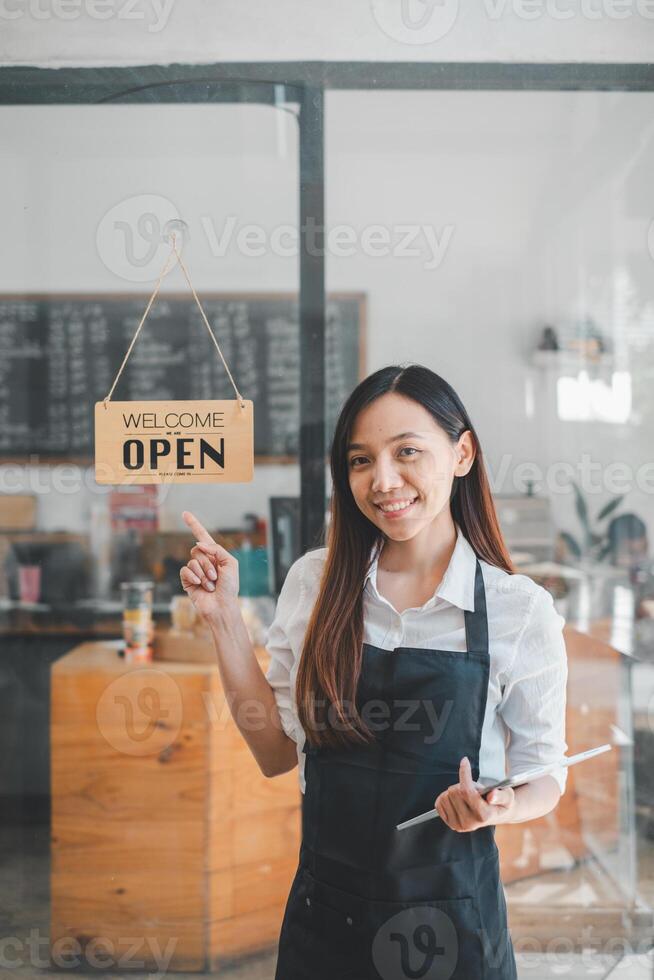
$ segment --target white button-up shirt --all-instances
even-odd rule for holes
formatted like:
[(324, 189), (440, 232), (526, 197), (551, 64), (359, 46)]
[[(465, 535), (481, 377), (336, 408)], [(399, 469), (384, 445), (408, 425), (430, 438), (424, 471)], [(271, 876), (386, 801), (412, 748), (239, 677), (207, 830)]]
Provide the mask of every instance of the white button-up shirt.
[[(562, 629), (565, 621), (556, 610), (549, 592), (525, 575), (509, 573), (480, 559), (486, 595), (489, 641), (490, 673), (479, 760), (480, 778), (498, 780), (538, 766), (560, 762), (566, 751), (565, 728), (567, 661)], [(404, 647), (438, 650), (466, 651), (464, 610), (474, 610), (475, 553), (457, 523), (457, 541), (444, 577), (431, 598), (420, 607), (412, 607), (400, 613), (377, 590), (377, 554), (374, 549), (364, 588), (364, 642), (386, 650)], [(317, 594), (327, 548), (307, 552), (290, 567), (278, 599), (275, 616), (267, 634), (266, 646), (271, 658), (266, 677), (273, 690), (284, 731), (297, 742), (300, 788), (304, 792), (304, 732), (298, 720), (294, 695), (297, 670), (307, 625)], [(559, 766), (552, 774), (564, 792), (567, 769)]]

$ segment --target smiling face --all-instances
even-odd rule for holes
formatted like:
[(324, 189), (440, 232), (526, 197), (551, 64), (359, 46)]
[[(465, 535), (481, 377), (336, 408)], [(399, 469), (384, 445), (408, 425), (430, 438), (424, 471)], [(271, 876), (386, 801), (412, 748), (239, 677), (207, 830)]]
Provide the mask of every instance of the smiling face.
[(466, 429), (455, 445), (428, 411), (412, 399), (393, 391), (379, 397), (359, 413), (355, 421), (347, 453), (349, 483), (355, 502), (364, 515), (386, 535), (394, 540), (408, 540), (432, 523), (449, 503), (454, 477), (466, 475), (475, 459), (471, 433)]

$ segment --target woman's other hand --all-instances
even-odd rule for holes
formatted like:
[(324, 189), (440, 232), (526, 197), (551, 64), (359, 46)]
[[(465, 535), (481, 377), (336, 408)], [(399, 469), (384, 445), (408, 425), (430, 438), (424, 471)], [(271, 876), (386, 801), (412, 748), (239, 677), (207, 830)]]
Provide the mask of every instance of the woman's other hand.
[(507, 822), (515, 799), (515, 791), (510, 787), (492, 790), (484, 799), (480, 794), (484, 789), (483, 784), (472, 780), (470, 761), (465, 757), (460, 761), (459, 776), (459, 783), (452, 785), (435, 800), (435, 808), (443, 820), (451, 829), (461, 832), (468, 832), (487, 826)]

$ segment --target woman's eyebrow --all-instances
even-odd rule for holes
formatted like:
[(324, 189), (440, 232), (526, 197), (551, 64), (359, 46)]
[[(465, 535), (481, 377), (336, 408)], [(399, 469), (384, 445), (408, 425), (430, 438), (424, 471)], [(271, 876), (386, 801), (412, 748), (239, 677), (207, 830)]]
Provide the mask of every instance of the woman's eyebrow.
[[(387, 440), (387, 444), (395, 442), (407, 437), (415, 437), (420, 439), (424, 438), (420, 433), (414, 432), (404, 432)], [(347, 452), (354, 449), (364, 449), (366, 448), (365, 444), (359, 443), (350, 443), (347, 448)]]

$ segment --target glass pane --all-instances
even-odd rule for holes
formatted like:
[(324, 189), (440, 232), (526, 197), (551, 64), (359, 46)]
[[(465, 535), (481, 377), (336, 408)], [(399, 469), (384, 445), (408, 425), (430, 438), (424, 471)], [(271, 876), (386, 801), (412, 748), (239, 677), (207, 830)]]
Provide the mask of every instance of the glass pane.
[[(25, 976), (76, 953), (82, 967), (94, 966), (92, 956), (117, 971), (134, 935), (132, 954), (145, 970), (209, 971), (230, 958), (274, 947), (297, 858), (299, 794), (296, 771), (271, 788), (230, 716), (211, 633), (181, 589), (180, 572), (196, 539), (181, 513), (191, 511), (217, 541), (238, 558), (241, 612), (262, 668), (268, 663), (264, 643), (285, 569), (297, 557), (299, 390), (298, 268), (298, 108), (280, 87), (261, 86), (261, 102), (189, 104), (152, 103), (0, 108), (2, 209), (10, 238), (0, 273), (0, 475), (1, 479), (0, 700), (4, 750), (0, 770), (4, 920), (22, 944), (34, 928), (45, 941), (37, 963), (21, 962)], [(93, 403), (107, 397), (171, 251), (161, 236), (172, 219), (188, 224), (181, 256), (240, 394), (255, 403), (255, 478), (248, 484), (100, 485), (94, 480)], [(164, 401), (235, 398), (235, 392), (180, 267), (171, 266), (113, 391), (112, 401)], [(134, 650), (124, 651), (123, 623), (128, 623)], [(150, 581), (151, 589), (141, 596), (133, 583)], [(123, 584), (132, 584), (124, 610)]]
[[(544, 818), (497, 830), (516, 949), (523, 947), (525, 971), (557, 936), (571, 953), (596, 939), (608, 965), (620, 957), (619, 944), (645, 941), (651, 918), (652, 794), (646, 758), (651, 760), (651, 723), (645, 698), (635, 716), (629, 670), (633, 657), (649, 659), (639, 690), (651, 673), (651, 635), (637, 625), (652, 619), (654, 604), (651, 545), (654, 516), (651, 487), (652, 367), (654, 360), (654, 255), (651, 182), (654, 152), (651, 128), (654, 95), (622, 92), (342, 91), (328, 93), (326, 104), (327, 289), (362, 291), (368, 308), (365, 375), (387, 364), (422, 363), (444, 377), (458, 392), (479, 435), (502, 528), (516, 568), (548, 588), (565, 620), (569, 670), (567, 731), (569, 755), (606, 742), (614, 746), (608, 755), (569, 772), (568, 787), (557, 808)], [(543, 957), (542, 970), (552, 969), (552, 957)]]

